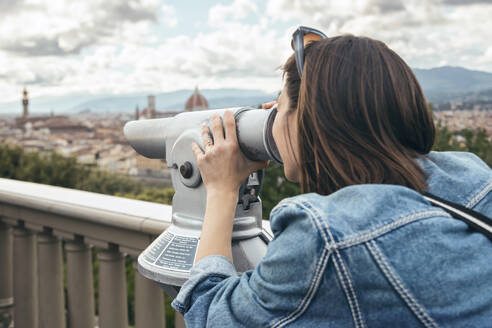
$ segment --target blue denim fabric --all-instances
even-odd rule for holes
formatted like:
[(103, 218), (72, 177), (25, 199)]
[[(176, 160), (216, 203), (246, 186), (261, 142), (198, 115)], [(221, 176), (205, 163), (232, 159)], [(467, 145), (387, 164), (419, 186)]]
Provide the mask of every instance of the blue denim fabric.
[[(432, 206), (418, 193), (403, 186), (370, 184), (346, 187), (328, 196), (311, 193), (282, 200), (272, 211), (270, 221), (274, 236), (264, 257), (255, 270), (238, 275), (233, 265), (226, 257), (215, 255), (202, 258), (192, 269), (191, 276), (171, 305), (184, 314), (187, 327), (448, 327), (492, 327), (492, 244), (484, 235), (470, 230), (465, 223), (451, 217), (441, 209)], [(469, 153), (433, 152), (418, 161), (428, 174), (429, 192), (492, 217), (492, 170), (476, 156)]]

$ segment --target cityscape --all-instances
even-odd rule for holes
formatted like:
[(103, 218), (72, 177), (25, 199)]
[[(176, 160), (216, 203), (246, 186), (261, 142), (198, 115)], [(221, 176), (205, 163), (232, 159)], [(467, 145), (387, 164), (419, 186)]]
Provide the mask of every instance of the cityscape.
[[(14, 118), (0, 120), (0, 143), (17, 145), (28, 151), (35, 151), (46, 154), (55, 151), (65, 156), (75, 156), (80, 163), (94, 166), (115, 173), (123, 174), (136, 179), (150, 183), (170, 186), (170, 173), (164, 160), (148, 159), (136, 153), (127, 142), (123, 134), (123, 126), (127, 121), (169, 117), (179, 114), (181, 112), (160, 111), (156, 109), (155, 97), (151, 95), (147, 96), (148, 103), (147, 107), (140, 109), (136, 106), (134, 115), (126, 113), (98, 114), (85, 112), (72, 115), (30, 115), (28, 90), (24, 89), (22, 93), (20, 115)], [(183, 106), (182, 112), (202, 110), (210, 108), (207, 100), (196, 87)]]
[(492, 141), (492, 109), (479, 109), (480, 107), (476, 106), (472, 106), (467, 109), (443, 110), (438, 110), (434, 111), (434, 115), (435, 123), (445, 126), (452, 132), (458, 132), (464, 129), (474, 130), (479, 129), (484, 129), (489, 137), (489, 141)]
[[(31, 115), (28, 90), (24, 89), (19, 102), (19, 116), (0, 120), (0, 142), (20, 146), (29, 151), (37, 151), (41, 153), (48, 153), (55, 151), (65, 156), (75, 156), (80, 163), (94, 166), (104, 170), (125, 175), (146, 182), (170, 186), (170, 173), (164, 160), (148, 159), (138, 154), (130, 147), (123, 134), (123, 126), (127, 121), (169, 117), (173, 116), (181, 112), (202, 110), (210, 108), (207, 100), (196, 87), (194, 91), (183, 105), (183, 111), (159, 111), (153, 95), (147, 96), (147, 106), (141, 109), (136, 106), (134, 113), (95, 113), (88, 111), (67, 115)], [(447, 127), (449, 131), (456, 133), (453, 140), (461, 141), (460, 131), (464, 129), (482, 129), (486, 131), (488, 138), (492, 143), (492, 102), (455, 101), (448, 103), (440, 104), (434, 112), (435, 123)]]

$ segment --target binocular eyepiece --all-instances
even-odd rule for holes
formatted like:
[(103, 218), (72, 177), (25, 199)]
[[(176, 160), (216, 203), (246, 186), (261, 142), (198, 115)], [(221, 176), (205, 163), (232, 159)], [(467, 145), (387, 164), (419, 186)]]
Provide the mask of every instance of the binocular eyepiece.
[[(210, 119), (216, 113), (222, 117), (226, 109), (216, 109), (196, 112), (185, 112), (169, 118), (133, 121), (127, 123), (124, 128), (124, 133), (131, 146), (140, 154), (146, 157), (165, 159), (171, 166), (178, 163), (169, 163), (171, 156), (172, 152), (180, 151), (175, 144), (180, 138), (187, 134), (195, 134), (195, 142), (203, 146), (200, 133), (200, 128), (203, 123), (210, 125)], [(281, 159), (272, 134), (272, 128), (276, 113), (276, 105), (271, 109), (267, 110), (248, 107), (232, 108), (236, 123), (237, 133), (240, 149), (247, 158), (254, 161), (273, 160), (281, 164)]]

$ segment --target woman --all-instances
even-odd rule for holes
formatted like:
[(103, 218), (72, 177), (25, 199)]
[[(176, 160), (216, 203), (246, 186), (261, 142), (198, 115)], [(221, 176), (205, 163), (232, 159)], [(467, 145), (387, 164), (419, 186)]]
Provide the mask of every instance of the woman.
[[(225, 136), (219, 116), (212, 119), (212, 132), (203, 127), (204, 149), (193, 147), (207, 192), (207, 206), (199, 248), (190, 279), (182, 288), (172, 305), (184, 314), (188, 327), (421, 327), (485, 327), (492, 324), (492, 243), (482, 234), (469, 229), (467, 225), (429, 203), (420, 193), (426, 191), (492, 217), (492, 170), (472, 153), (430, 153), (435, 134), (432, 116), (416, 78), (401, 58), (380, 41), (352, 36), (341, 36), (313, 42), (302, 48), (304, 54), (291, 57), (283, 66), (285, 85), (278, 99), (278, 111), (273, 128), (273, 135), (283, 161), (286, 179), (300, 182), (303, 194), (282, 201), (271, 211), (270, 221), (274, 236), (264, 257), (255, 270), (238, 275), (232, 263), (231, 248), (232, 220), (241, 182), (253, 171), (264, 167), (265, 163), (247, 162), (239, 150), (232, 113), (226, 112), (224, 119)], [(213, 144), (208, 133), (213, 133)]]

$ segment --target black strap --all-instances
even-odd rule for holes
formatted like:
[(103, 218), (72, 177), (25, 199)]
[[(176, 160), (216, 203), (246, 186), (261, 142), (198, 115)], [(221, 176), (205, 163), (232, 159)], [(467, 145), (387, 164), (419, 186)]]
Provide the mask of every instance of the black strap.
[(477, 212), (458, 204), (448, 201), (429, 193), (423, 193), (424, 197), (434, 205), (439, 207), (443, 209), (455, 218), (459, 219), (463, 221), (476, 230), (484, 234), (492, 241), (492, 219), (482, 214)]

